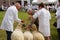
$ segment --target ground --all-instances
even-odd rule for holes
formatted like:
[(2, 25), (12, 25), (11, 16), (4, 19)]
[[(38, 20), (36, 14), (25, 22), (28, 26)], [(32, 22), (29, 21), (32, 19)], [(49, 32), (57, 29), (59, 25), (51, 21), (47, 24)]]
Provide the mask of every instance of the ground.
[[(51, 16), (52, 16), (50, 23), (51, 23), (50, 27), (51, 25), (51, 40), (58, 40), (58, 36), (56, 28), (53, 26), (53, 24), (56, 20), (55, 17), (55, 13), (51, 12)], [(19, 12), (19, 17), (20, 19), (24, 19), (27, 25), (29, 23), (28, 14), (26, 12), (20, 11)], [(6, 32), (4, 30), (0, 30), (0, 40), (6, 40)], [(0, 11), (0, 25), (1, 25), (3, 18), (5, 14), (5, 11)], [(16, 27), (17, 23), (16, 21), (14, 24), (14, 29)]]

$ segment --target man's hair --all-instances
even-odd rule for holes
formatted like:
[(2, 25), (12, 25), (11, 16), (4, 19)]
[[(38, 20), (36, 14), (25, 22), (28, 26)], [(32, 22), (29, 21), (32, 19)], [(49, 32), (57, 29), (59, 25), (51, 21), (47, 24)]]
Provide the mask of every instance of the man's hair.
[(44, 7), (44, 3), (41, 3), (37, 5), (40, 7)]
[(60, 3), (60, 0), (58, 0), (59, 1)]
[(14, 2), (12, 2), (12, 5), (14, 5)]

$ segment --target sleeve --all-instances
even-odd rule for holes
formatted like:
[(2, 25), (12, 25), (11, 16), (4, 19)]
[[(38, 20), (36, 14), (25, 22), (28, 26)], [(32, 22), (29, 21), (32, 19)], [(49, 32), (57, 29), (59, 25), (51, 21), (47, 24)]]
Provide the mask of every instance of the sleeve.
[(60, 17), (60, 12), (57, 11), (56, 14), (56, 18)]
[(60, 15), (59, 12), (59, 8), (57, 8), (56, 14), (56, 18)]
[(21, 22), (21, 19), (18, 18), (18, 11), (14, 11), (14, 20), (18, 22)]
[(33, 18), (35, 19), (40, 16), (42, 12), (40, 11), (36, 11), (38, 12), (34, 13)]
[(49, 18), (51, 21), (51, 15), (49, 11)]

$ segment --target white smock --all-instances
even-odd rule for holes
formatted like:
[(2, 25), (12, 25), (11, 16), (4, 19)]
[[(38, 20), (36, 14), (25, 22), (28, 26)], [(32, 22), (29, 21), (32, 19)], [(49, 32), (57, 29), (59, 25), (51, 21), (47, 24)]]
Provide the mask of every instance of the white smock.
[(18, 17), (18, 11), (15, 6), (12, 6), (8, 8), (6, 12), (2, 22), (0, 30), (1, 29), (8, 31), (13, 31), (13, 25), (14, 21), (21, 22), (21, 21)]
[(51, 18), (50, 12), (44, 8), (41, 9), (34, 14), (33, 17), (35, 20), (38, 16), (39, 22), (39, 31), (45, 36), (50, 36), (50, 21), (49, 21)]

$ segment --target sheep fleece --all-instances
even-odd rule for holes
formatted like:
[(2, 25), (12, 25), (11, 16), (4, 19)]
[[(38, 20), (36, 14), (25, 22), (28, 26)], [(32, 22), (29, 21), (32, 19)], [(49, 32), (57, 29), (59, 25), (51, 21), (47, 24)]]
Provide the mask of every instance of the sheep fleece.
[(37, 32), (33, 32), (32, 35), (33, 33), (33, 40), (45, 40), (43, 35), (41, 33)]
[(33, 40), (33, 36), (31, 32), (29, 31), (25, 31), (24, 34), (24, 40)]
[(18, 29), (17, 29), (12, 33), (11, 38), (11, 40), (24, 40), (24, 36), (22, 31)]

